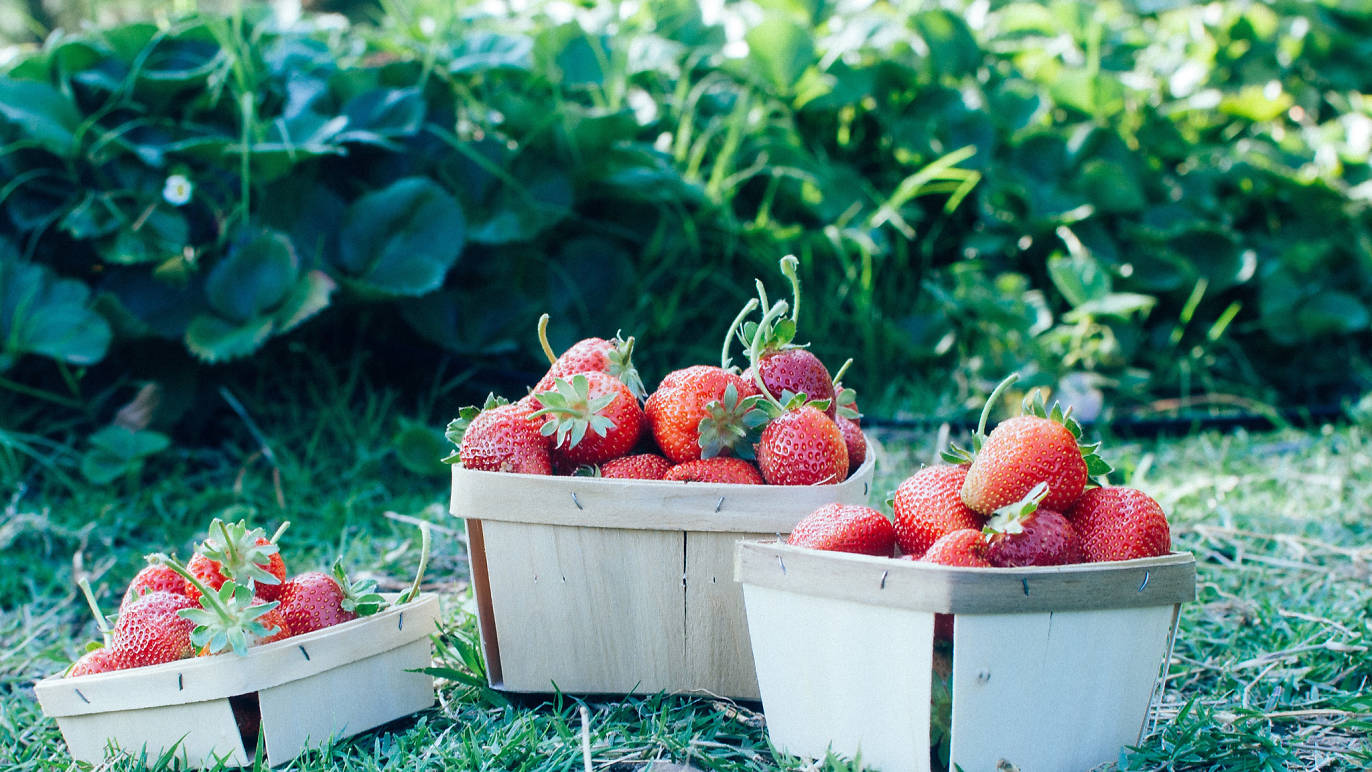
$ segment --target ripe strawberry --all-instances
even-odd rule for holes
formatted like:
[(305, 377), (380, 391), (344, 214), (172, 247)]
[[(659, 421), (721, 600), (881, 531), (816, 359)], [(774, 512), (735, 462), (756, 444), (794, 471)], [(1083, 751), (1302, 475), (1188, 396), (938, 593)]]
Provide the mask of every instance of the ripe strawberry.
[(1089, 477), (1108, 474), (1112, 469), (1095, 454), (1099, 444), (1080, 445), (1081, 426), (1056, 403), (1048, 410), (1039, 391), (1024, 401), (1023, 414), (1003, 421), (987, 436), (984, 430), (991, 406), (1017, 376), (1012, 374), (992, 394), (983, 410), (971, 453), (955, 447), (945, 454), (945, 459), (958, 463), (971, 462), (961, 493), (963, 501), (973, 510), (988, 515), (1005, 506), (1023, 500), (1038, 483), (1046, 483), (1050, 489), (1042, 507), (1059, 512), (1066, 511), (1082, 493)]
[(763, 417), (752, 410), (758, 401), (758, 391), (752, 383), (719, 367), (697, 365), (669, 373), (645, 403), (645, 416), (654, 439), (666, 457), (677, 464), (692, 460), (717, 456), (746, 454), (749, 449), (747, 435)]
[(784, 411), (764, 428), (756, 450), (759, 467), (766, 482), (775, 485), (798, 485), (835, 484), (847, 478), (849, 467), (848, 453), (841, 431), (831, 418), (811, 404), (794, 406), (801, 399), (797, 397), (790, 402)]
[(553, 437), (553, 455), (555, 464), (573, 469), (582, 464), (595, 464), (624, 455), (636, 446), (643, 427), (644, 417), (636, 397), (622, 381), (605, 373), (592, 371), (573, 375), (569, 380), (557, 379), (553, 390), (535, 392), (534, 396), (543, 407), (529, 417), (547, 417), (540, 431), (545, 436)]
[(743, 378), (752, 380), (755, 372), (759, 375), (768, 392), (785, 402), (785, 393), (804, 394), (811, 400), (818, 402), (825, 401), (824, 413), (833, 419), (837, 408), (834, 386), (827, 369), (816, 355), (804, 348), (786, 348), (762, 354), (756, 367), (744, 371)]
[(1039, 483), (1023, 501), (1003, 507), (989, 520), (983, 532), (987, 535), (987, 557), (993, 566), (1006, 567), (1063, 565), (1082, 561), (1082, 552), (1077, 532), (1062, 514), (1039, 506), (1048, 493), (1046, 484)]
[(610, 460), (600, 465), (600, 474), (601, 478), (661, 480), (672, 465), (670, 461), (661, 455), (650, 453), (641, 453)]
[(140, 570), (131, 581), (122, 599), (119, 607), (121, 611), (138, 598), (147, 593), (155, 591), (163, 591), (186, 595), (186, 582), (171, 569), (163, 565), (147, 565)]
[(838, 551), (879, 556), (890, 556), (895, 543), (895, 533), (891, 522), (880, 512), (867, 506), (836, 504), (822, 505), (796, 524), (787, 540), (789, 545), (822, 550)]
[(357, 618), (357, 613), (343, 609), (344, 592), (334, 578), (321, 571), (311, 571), (299, 575), (286, 582), (281, 593), (281, 609), (289, 626), (297, 635), (310, 632)]
[(732, 457), (715, 457), (706, 459), (696, 459), (678, 464), (667, 471), (662, 479), (677, 481), (762, 485), (764, 481), (754, 464), (746, 460)]
[(64, 677), (73, 678), (88, 675), (113, 671), (121, 669), (118, 659), (110, 647), (102, 647), (88, 651), (79, 658), (66, 673)]
[(1084, 555), (1087, 561), (1112, 561), (1164, 555), (1171, 551), (1170, 528), (1161, 506), (1146, 493), (1129, 487), (1104, 487), (1087, 490), (1067, 514), (1079, 534)]
[[(272, 538), (268, 539), (260, 528), (249, 529), (245, 521), (229, 524), (216, 517), (211, 524), (209, 533), (189, 562), (188, 569), (204, 585), (216, 591), (229, 579), (244, 585), (251, 582), (258, 595), (275, 597), (277, 586), (285, 579), (287, 571), (275, 541), (290, 523), (283, 524)], [(194, 602), (200, 602), (200, 592), (193, 582), (185, 582), (184, 594)]]
[(465, 468), (473, 470), (545, 475), (552, 475), (551, 440), (539, 432), (541, 419), (530, 418), (538, 407), (531, 397), (512, 405), (491, 394), (481, 408), (471, 406), (462, 408), (447, 428), (447, 438), (458, 446), (458, 451), (444, 460), (449, 462), (460, 461)]
[(964, 529), (951, 532), (939, 538), (924, 554), (919, 561), (941, 565), (960, 567), (991, 567), (990, 563), (986, 556), (987, 545), (983, 533), (977, 529)]
[(179, 615), (181, 611), (195, 608), (195, 604), (184, 595), (162, 591), (154, 591), (137, 599), (121, 612), (114, 628), (111, 643), (112, 655), (122, 668), (140, 667), (164, 663), (192, 656), (194, 652), (191, 636), (194, 625)]
[(535, 386), (533, 392), (549, 391), (555, 388), (555, 381), (560, 378), (567, 379), (578, 373), (603, 372), (621, 380), (629, 389), (636, 399), (641, 399), (645, 394), (643, 383), (632, 362), (634, 338), (623, 339), (617, 334), (613, 340), (598, 338), (586, 338), (573, 345), (560, 356), (554, 357), (546, 335), (548, 314), (540, 318), (538, 331), (540, 342), (551, 363), (551, 367)]
[(856, 421), (839, 415), (835, 420), (844, 440), (849, 459), (850, 474), (858, 469), (866, 460), (867, 444), (864, 434)]
[(924, 468), (905, 479), (896, 489), (893, 500), (895, 534), (900, 548), (903, 552), (919, 557), (943, 536), (957, 530), (982, 528), (984, 518), (966, 506), (961, 500), (960, 491), (967, 472), (966, 465), (938, 465)]

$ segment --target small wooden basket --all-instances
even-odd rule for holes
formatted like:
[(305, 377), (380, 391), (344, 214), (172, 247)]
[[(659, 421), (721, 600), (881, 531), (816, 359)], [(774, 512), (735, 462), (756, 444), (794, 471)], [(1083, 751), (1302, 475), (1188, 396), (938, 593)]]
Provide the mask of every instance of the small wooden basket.
[(440, 610), (437, 596), (421, 595), (413, 601), (370, 616), (250, 649), (245, 656), (226, 654), (178, 661), (155, 666), (72, 678), (50, 677), (35, 684), (35, 693), (45, 714), (56, 719), (74, 760), (99, 765), (110, 745), (154, 760), (170, 749), (176, 759), (193, 768), (213, 766), (221, 761), (239, 766), (253, 764), (259, 725), (263, 734), (268, 765), (285, 764), (306, 748), (323, 745), (430, 707), (434, 700), (433, 677), (410, 671), (431, 665), (431, 635)]
[(614, 694), (697, 691), (740, 699), (759, 698), (740, 590), (731, 579), (734, 543), (739, 539), (787, 535), (795, 523), (818, 507), (831, 502), (867, 503), (874, 461), (870, 457), (842, 484), (806, 487), (716, 484), (508, 474), (453, 468), (451, 513), (466, 520), (473, 586), (489, 681), (493, 687), (512, 692)]
[(1195, 563), (1190, 553), (1119, 562), (1018, 569), (951, 568), (902, 560), (802, 549), (775, 543), (744, 542), (736, 547), (736, 579), (742, 583), (767, 725), (773, 743), (788, 754), (821, 759), (829, 749), (888, 772), (930, 769), (930, 715), (935, 613), (953, 613), (951, 763), (967, 770), (994, 770), (1006, 763), (1019, 770), (1085, 770), (1117, 759), (1122, 747), (1139, 742), (1156, 689), (1166, 672), (1180, 604), (1195, 598)]

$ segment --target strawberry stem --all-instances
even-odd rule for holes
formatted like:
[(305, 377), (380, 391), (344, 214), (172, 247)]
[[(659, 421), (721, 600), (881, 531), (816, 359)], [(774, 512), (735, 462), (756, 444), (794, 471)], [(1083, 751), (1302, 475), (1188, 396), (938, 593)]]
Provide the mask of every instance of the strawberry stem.
[(217, 597), (216, 591), (210, 588), (202, 581), (191, 573), (186, 567), (174, 558), (161, 553), (146, 556), (147, 561), (152, 565), (160, 564), (165, 565), (188, 581), (200, 594), (200, 604), (203, 608), (207, 603), (217, 611), (224, 610)]
[(800, 280), (797, 272), (799, 261), (794, 255), (787, 255), (780, 260), (780, 270), (789, 281), (792, 288), (792, 298), (791, 321), (798, 324), (798, 316), (801, 300)]
[(992, 408), (1001, 395), (1018, 379), (1018, 372), (1013, 372), (999, 383), (988, 398), (983, 408), (978, 425), (977, 432), (978, 437), (984, 439), (986, 436), (985, 428)]
[(547, 338), (547, 328), (550, 318), (550, 314), (544, 313), (539, 319), (537, 328), (538, 338), (542, 349), (545, 355), (548, 359), (551, 365), (556, 364), (557, 358), (552, 349)]
[(832, 378), (832, 382), (836, 384), (840, 383), (843, 376), (854, 361), (850, 356), (843, 364)]
[(276, 531), (274, 532), (269, 541), (274, 544), (278, 543), (280, 538), (291, 525), (290, 521), (283, 521)]
[[(749, 357), (753, 378), (765, 400), (776, 407), (784, 410), (784, 406), (779, 401), (767, 388), (762, 378), (759, 365), (767, 333), (771, 325), (776, 319), (785, 314), (788, 309), (787, 301), (778, 301), (775, 305), (768, 309), (759, 324), (750, 346)], [(761, 286), (759, 281), (759, 290)]]
[(731, 364), (730, 351), (733, 339), (746, 317), (758, 308), (759, 302), (757, 298), (750, 298), (748, 302), (733, 320), (726, 333), (721, 352), (721, 369), (729, 370)]
[(83, 575), (78, 580), (78, 584), (86, 601), (92, 612), (104, 640), (105, 645), (109, 646), (112, 632), (107, 620), (101, 611), (91, 589), (87, 577)]
[(419, 563), (414, 580), (409, 590), (397, 600), (397, 604), (407, 603), (413, 600), (420, 592), (420, 588), (429, 560), (431, 548), (431, 531), (430, 524), (426, 521), (421, 521), (419, 525), (421, 533), (421, 551)]

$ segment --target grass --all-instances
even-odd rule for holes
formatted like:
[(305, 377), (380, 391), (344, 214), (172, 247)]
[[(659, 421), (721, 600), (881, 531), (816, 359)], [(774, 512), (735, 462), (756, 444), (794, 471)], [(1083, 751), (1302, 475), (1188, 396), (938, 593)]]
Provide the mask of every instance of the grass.
[[(45, 469), (65, 469), (71, 478), (81, 443), (71, 434), (29, 447), (44, 463), (0, 453), (0, 481), (6, 506), (0, 529), (0, 763), (6, 770), (58, 770), (72, 767), (54, 722), (43, 717), (32, 696), (31, 682), (63, 668), (96, 631), (73, 589), (73, 571), (89, 571), (103, 606), (112, 608), (143, 552), (168, 548), (186, 554), (210, 518), (232, 504), (252, 507), (265, 527), (292, 520), (284, 542), (296, 568), (323, 567), (338, 553), (353, 570), (401, 584), (415, 568), (413, 519), (427, 519), (450, 530), (439, 533), (428, 585), (445, 602), (437, 665), (444, 669), (437, 708), (297, 758), (287, 769), (374, 770), (580, 770), (584, 732), (596, 770), (635, 770), (657, 760), (711, 770), (857, 769), (860, 765), (834, 758), (815, 766), (774, 754), (755, 706), (663, 695), (608, 701), (508, 698), (483, 687), (470, 613), (460, 528), (443, 513), (447, 481), (402, 469), (394, 439), (402, 417), (439, 427), (454, 409), (459, 379), (433, 381), (418, 398), (377, 386), (360, 363), (338, 371), (302, 352), (302, 364), (270, 380), (240, 375), (227, 385), (243, 404), (244, 416), (216, 403), (204, 419), (210, 435), (222, 438), (211, 448), (176, 447), (152, 459), (137, 485), (105, 487), (60, 482)], [(1360, 769), (1372, 764), (1372, 674), (1369, 567), (1372, 562), (1372, 435), (1355, 425), (1304, 431), (1216, 433), (1148, 440), (1111, 440), (1106, 453), (1121, 471), (1116, 479), (1153, 491), (1173, 517), (1175, 547), (1194, 552), (1199, 563), (1199, 600), (1185, 606), (1174, 659), (1152, 732), (1119, 760), (1126, 769)], [(886, 432), (877, 437), (883, 460), (875, 488), (879, 499), (911, 471), (933, 458), (940, 439), (932, 434)], [(41, 418), (16, 410), (0, 411), (20, 424), (0, 426), (9, 435), (43, 437)], [(143, 759), (117, 757), (101, 769), (142, 769)], [(254, 423), (276, 462), (269, 464), (247, 421)]]

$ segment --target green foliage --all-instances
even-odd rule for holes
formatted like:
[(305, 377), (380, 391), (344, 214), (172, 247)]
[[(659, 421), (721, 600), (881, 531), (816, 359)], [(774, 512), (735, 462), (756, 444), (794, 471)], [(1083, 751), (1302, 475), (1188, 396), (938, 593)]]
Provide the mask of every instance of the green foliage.
[[(379, 27), (344, 28), (311, 18), (287, 28), (262, 8), (54, 35), (0, 78), (0, 232), (55, 281), (85, 285), (118, 342), (168, 337), (209, 363), (247, 356), (317, 313), (391, 303), (419, 338), (449, 353), (538, 369), (531, 322), (544, 310), (558, 318), (559, 344), (620, 329), (638, 336), (640, 368), (653, 375), (711, 357), (709, 342), (725, 330), (718, 309), (739, 307), (779, 255), (794, 254), (815, 302), (798, 325), (830, 364), (856, 357), (849, 380), (889, 413), (913, 394), (951, 393), (951, 403), (909, 405), (920, 414), (973, 403), (1006, 371), (1021, 369), (1031, 387), (1076, 378), (1129, 398), (1222, 391), (1323, 401), (1361, 389), (1346, 363), (1372, 340), (1372, 164), (1372, 88), (1362, 67), (1372, 13), (1351, 5), (1038, 2), (875, 4), (857, 11), (823, 3), (730, 4), (708, 16), (696, 3), (656, 0), (635, 9), (554, 11), (538, 3), (519, 13), (437, 3), (389, 7)], [(3, 364), (30, 352), (77, 364), (100, 361), (108, 345), (86, 324), (82, 341), (6, 346)]]
[(89, 441), (91, 447), (81, 456), (80, 467), (82, 475), (90, 482), (99, 485), (107, 484), (122, 477), (136, 479), (143, 468), (147, 458), (168, 449), (170, 438), (163, 434), (149, 430), (132, 430), (123, 426), (111, 425), (92, 434)]

